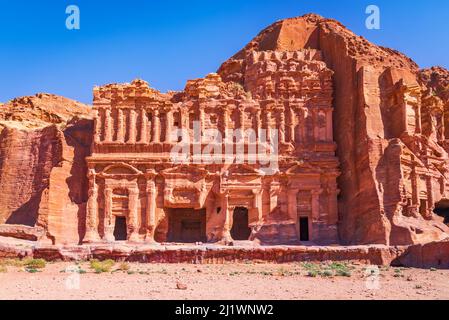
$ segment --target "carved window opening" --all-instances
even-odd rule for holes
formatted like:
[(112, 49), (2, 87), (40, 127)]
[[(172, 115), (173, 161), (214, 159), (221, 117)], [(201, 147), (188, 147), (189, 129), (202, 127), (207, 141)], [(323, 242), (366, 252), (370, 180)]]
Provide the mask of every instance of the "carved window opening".
[(233, 218), (233, 223), (231, 231), (231, 237), (235, 240), (249, 240), (249, 238), (251, 234), (251, 228), (249, 227), (249, 223), (248, 208), (238, 207), (234, 209)]
[(206, 210), (182, 209), (171, 209), (169, 213), (169, 217), (168, 242), (187, 243), (206, 242)]
[(122, 216), (117, 216), (115, 219), (114, 236), (116, 241), (126, 241), (127, 239), (127, 226), (126, 217)]
[(309, 218), (307, 217), (301, 217), (300, 216), (299, 221), (300, 240), (301, 241), (309, 241)]
[(433, 211), (435, 214), (439, 216), (444, 218), (444, 223), (449, 225), (449, 200), (441, 200), (441, 201), (435, 204), (435, 208)]

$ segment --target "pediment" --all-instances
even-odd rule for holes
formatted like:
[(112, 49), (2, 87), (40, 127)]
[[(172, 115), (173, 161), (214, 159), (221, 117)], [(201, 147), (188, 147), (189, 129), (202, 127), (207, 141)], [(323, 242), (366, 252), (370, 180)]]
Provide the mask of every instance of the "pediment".
[(117, 164), (113, 164), (106, 167), (102, 172), (102, 174), (107, 175), (138, 175), (143, 173), (139, 171), (139, 170), (128, 164), (124, 163), (121, 163)]
[(196, 167), (197, 166), (184, 165), (180, 165), (175, 167), (163, 170), (160, 174), (165, 177), (185, 176), (183, 177), (198, 176), (203, 177), (207, 175), (208, 171), (204, 169)]
[(249, 165), (245, 164), (234, 164), (236, 165), (231, 165), (228, 169), (226, 173), (229, 176), (258, 176), (263, 175), (263, 173), (257, 169)]

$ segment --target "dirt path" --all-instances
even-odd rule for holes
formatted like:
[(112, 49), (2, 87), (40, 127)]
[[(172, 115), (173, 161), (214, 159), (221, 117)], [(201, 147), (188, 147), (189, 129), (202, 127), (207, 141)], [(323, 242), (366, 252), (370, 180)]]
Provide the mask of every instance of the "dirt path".
[[(408, 269), (381, 268), (377, 277), (377, 271), (366, 271), (364, 266), (349, 266), (351, 273), (344, 276), (331, 275), (325, 268), (315, 265), (293, 264), (284, 265), (262, 264), (214, 265), (169, 265), (147, 264), (127, 264), (121, 267), (129, 270), (96, 274), (91, 268), (89, 262), (84, 262), (78, 266), (68, 263), (51, 263), (39, 272), (31, 273), (20, 267), (9, 266), (0, 275), (0, 299), (178, 299), (210, 299), (217, 300), (240, 299), (449, 299), (449, 271)], [(79, 272), (65, 272), (66, 268), (83, 271)], [(115, 264), (112, 270), (119, 268), (121, 264)], [(373, 276), (367, 276), (371, 272)]]

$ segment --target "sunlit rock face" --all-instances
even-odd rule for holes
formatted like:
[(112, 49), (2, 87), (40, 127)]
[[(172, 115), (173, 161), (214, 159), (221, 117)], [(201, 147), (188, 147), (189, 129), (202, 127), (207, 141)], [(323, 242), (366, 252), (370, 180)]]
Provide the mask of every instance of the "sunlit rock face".
[(448, 155), (449, 71), (438, 67), (421, 71), (411, 59), (393, 50), (376, 46), (352, 33), (339, 23), (316, 15), (308, 15), (277, 22), (265, 29), (246, 46), (205, 78), (188, 81), (184, 91), (161, 93), (139, 79), (127, 84), (112, 84), (94, 88), (94, 108), (61, 97), (45, 95), (17, 99), (0, 107), (0, 191), (0, 223), (12, 225), (6, 229), (8, 236), (30, 234), (41, 242), (73, 244), (127, 241), (138, 244), (160, 242), (182, 243), (207, 242), (213, 243), (308, 244), (372, 244), (403, 245), (418, 244), (445, 239), (449, 233)]

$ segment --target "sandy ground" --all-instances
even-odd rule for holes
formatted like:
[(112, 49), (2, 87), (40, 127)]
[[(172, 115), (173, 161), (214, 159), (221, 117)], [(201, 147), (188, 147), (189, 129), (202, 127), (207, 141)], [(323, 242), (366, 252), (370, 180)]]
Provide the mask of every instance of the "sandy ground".
[[(375, 268), (371, 271), (360, 265), (350, 265), (350, 276), (309, 276), (310, 268), (301, 263), (280, 265), (272, 264), (189, 265), (147, 264), (127, 264), (128, 271), (107, 272), (98, 274), (91, 269), (88, 261), (78, 265), (71, 263), (50, 263), (38, 273), (27, 272), (23, 267), (9, 266), (0, 273), (0, 299), (103, 299), (162, 299), (167, 300), (202, 299), (222, 300), (237, 299), (396, 299), (449, 299), (449, 270), (427, 270), (395, 268), (380, 268), (378, 274)], [(118, 262), (111, 270), (116, 270), (121, 266)], [(80, 272), (69, 272), (65, 270), (83, 270)]]

